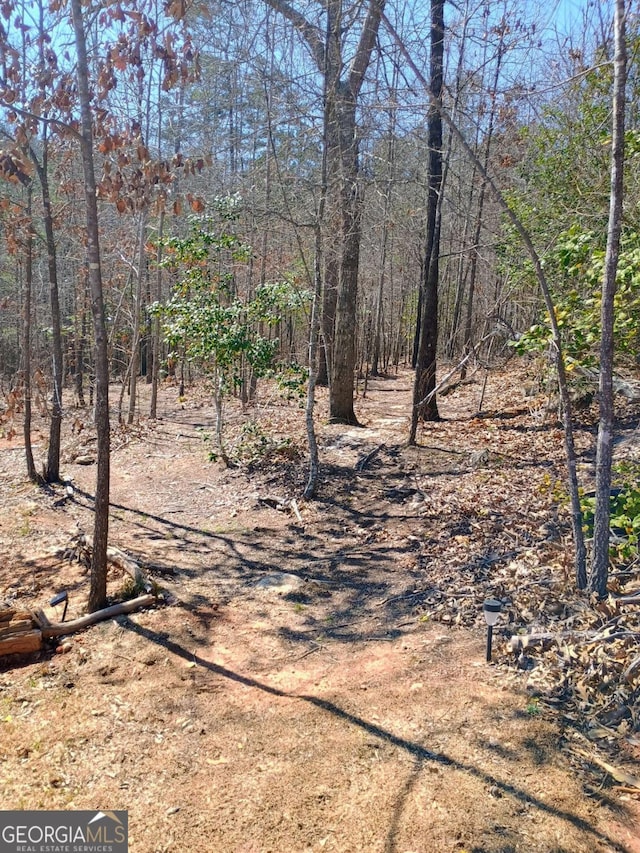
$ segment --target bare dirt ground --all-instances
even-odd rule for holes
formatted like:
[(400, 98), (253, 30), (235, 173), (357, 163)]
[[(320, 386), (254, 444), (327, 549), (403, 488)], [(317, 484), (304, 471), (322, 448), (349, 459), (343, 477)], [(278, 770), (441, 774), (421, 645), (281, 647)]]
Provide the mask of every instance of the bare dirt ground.
[[(357, 406), (363, 429), (318, 424), (323, 472), (317, 501), (299, 501), (307, 473), (294, 448), (304, 449), (301, 412), (270, 397), (259, 406), (262, 429), (293, 433), (294, 441), (257, 465), (226, 470), (209, 462), (203, 435), (213, 430), (213, 408), (201, 390), (178, 402), (174, 388), (163, 389), (161, 420), (113, 429), (111, 541), (147, 567), (169, 604), (100, 624), (74, 637), (68, 653), (42, 652), (39, 657), (0, 666), (0, 809), (128, 809), (132, 853), (200, 850), (215, 853), (347, 853), (584, 853), (640, 850), (638, 798), (584, 758), (592, 747), (570, 699), (544, 689), (538, 667), (518, 669), (504, 651), (504, 641), (520, 624), (535, 625), (543, 607), (562, 616), (562, 590), (571, 588), (567, 522), (557, 501), (562, 459), (561, 433), (539, 398), (523, 401), (520, 376), (490, 377), (481, 417), (476, 417), (482, 380), (441, 399), (442, 422), (424, 427), (418, 448), (406, 448), (411, 374), (372, 381)], [(95, 468), (90, 463), (94, 441), (86, 412), (68, 415), (63, 471), (74, 483), (74, 499), (63, 501), (64, 489), (43, 490), (24, 483), (23, 450), (17, 437), (0, 440), (0, 600), (44, 608), (54, 592), (69, 590), (69, 619), (83, 612), (89, 582), (82, 566), (59, 555), (79, 529), (91, 533)], [(505, 602), (494, 665), (486, 665), (482, 600), (497, 595)], [(631, 730), (615, 746), (628, 769), (640, 756), (637, 733)], [(585, 467), (590, 465), (594, 432), (586, 427), (577, 436)], [(109, 589), (116, 598), (127, 581), (114, 567)], [(248, 417), (232, 412), (232, 437)], [(550, 591), (543, 604), (532, 594), (542, 583)], [(301, 521), (285, 501), (298, 497)]]

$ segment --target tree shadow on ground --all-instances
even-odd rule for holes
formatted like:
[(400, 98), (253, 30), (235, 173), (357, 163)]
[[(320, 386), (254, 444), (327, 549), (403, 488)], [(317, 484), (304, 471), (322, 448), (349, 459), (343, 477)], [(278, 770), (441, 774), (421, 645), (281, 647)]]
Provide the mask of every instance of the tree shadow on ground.
[[(383, 527), (415, 517), (382, 510), (360, 512), (332, 498), (322, 501), (328, 520), (311, 533), (292, 525), (276, 534), (270, 529), (236, 531), (232, 534), (216, 533), (155, 514), (114, 503), (111, 508), (129, 513), (142, 539), (165, 540), (169, 531), (182, 556), (194, 559), (192, 567), (181, 565), (170, 572), (178, 579), (210, 579), (213, 598), (224, 601), (239, 593), (259, 594), (257, 586), (265, 577), (283, 571), (298, 578), (302, 585), (288, 600), (305, 608), (305, 630), (287, 636), (289, 640), (307, 641), (321, 632), (324, 637), (343, 641), (359, 641), (366, 638), (394, 638), (400, 631), (399, 624), (413, 613), (420, 599), (429, 595), (430, 586), (415, 592), (415, 577), (408, 571), (406, 582), (411, 587), (396, 595), (398, 562), (414, 555), (415, 544), (405, 539), (375, 541), (375, 536)], [(76, 494), (88, 509), (93, 509), (93, 495), (77, 490)], [(202, 566), (203, 551), (211, 558), (211, 567)], [(316, 617), (311, 606), (317, 602), (322, 605)], [(160, 567), (161, 574), (173, 567)]]
[[(160, 634), (125, 617), (119, 621), (122, 626), (144, 639), (157, 644), (190, 663), (194, 663), (218, 676), (277, 697), (297, 700), (306, 703), (403, 751), (415, 759), (416, 765), (399, 797), (387, 838), (385, 853), (393, 853), (397, 849), (396, 840), (402, 810), (424, 766), (431, 764), (441, 765), (476, 778), (508, 797), (534, 808), (543, 814), (562, 820), (595, 840), (609, 844), (612, 850), (624, 853), (624, 848), (604, 832), (600, 831), (576, 814), (556, 807), (545, 802), (513, 783), (499, 780), (472, 764), (455, 759), (443, 752), (433, 751), (419, 743), (397, 735), (382, 726), (344, 709), (334, 702), (316, 696), (288, 692), (264, 683), (250, 676), (244, 675), (207, 660), (168, 638), (165, 632)], [(558, 848), (557, 853), (569, 853)], [(483, 848), (472, 848), (480, 853)], [(504, 852), (515, 848), (505, 847)]]
[[(258, 584), (278, 571), (297, 578), (301, 586), (281, 598), (298, 607), (304, 623), (294, 631), (283, 629), (285, 639), (292, 642), (316, 641), (319, 636), (344, 642), (368, 639), (393, 639), (414, 625), (421, 612), (445, 595), (440, 574), (434, 578), (429, 564), (420, 555), (427, 541), (408, 534), (418, 532), (426, 517), (421, 505), (410, 503), (420, 490), (409, 485), (396, 447), (381, 451), (391, 459), (390, 471), (381, 478), (377, 470), (358, 472), (347, 466), (327, 466), (326, 483), (316, 502), (322, 519), (306, 530), (294, 522), (282, 529), (262, 526), (220, 533), (114, 502), (110, 507), (127, 513), (127, 522), (139, 532), (141, 546), (170, 538), (180, 553), (180, 565), (160, 567), (159, 574), (170, 573), (176, 582), (175, 596), (183, 602), (187, 584), (206, 581), (213, 601), (224, 604), (239, 594), (263, 597)], [(479, 540), (467, 555), (466, 563), (455, 571), (476, 581), (484, 581), (496, 565), (512, 558), (517, 551), (487, 552), (487, 545)], [(93, 508), (93, 495), (79, 490), (75, 493), (88, 509)]]

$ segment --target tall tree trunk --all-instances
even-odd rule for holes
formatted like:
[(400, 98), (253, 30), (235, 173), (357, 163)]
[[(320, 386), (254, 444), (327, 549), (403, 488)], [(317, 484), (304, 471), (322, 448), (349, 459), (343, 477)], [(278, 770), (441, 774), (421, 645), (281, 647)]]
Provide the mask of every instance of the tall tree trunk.
[(613, 335), (616, 280), (622, 224), (624, 155), (626, 64), (625, 7), (624, 0), (616, 0), (614, 26), (615, 50), (614, 63), (613, 116), (610, 203), (604, 275), (602, 287), (599, 396), (600, 410), (596, 462), (596, 500), (592, 562), (590, 570), (589, 588), (601, 598), (606, 596), (609, 564), (611, 466), (614, 413), (613, 375), (614, 341)]
[[(483, 180), (480, 188), (473, 239), (471, 249), (471, 261), (469, 277), (463, 355), (465, 356), (471, 351), (473, 336), (474, 301), (479, 253), (479, 245), (483, 222), (486, 187), (486, 181)], [(506, 22), (502, 21), (500, 37), (492, 87), (489, 94), (490, 103), (489, 120), (485, 136), (485, 148), (483, 166), (485, 171), (488, 171), (495, 118), (497, 99), (497, 92), (504, 53), (504, 37), (507, 30)], [(465, 361), (462, 366), (460, 374), (461, 379), (465, 379), (467, 372), (467, 362)]]
[(307, 437), (309, 449), (309, 473), (307, 482), (304, 492), (304, 497), (308, 499), (315, 497), (319, 472), (319, 452), (314, 423), (315, 395), (318, 372), (320, 325), (319, 319), (321, 306), (322, 285), (321, 262), (322, 242), (320, 224), (323, 213), (326, 181), (324, 177), (318, 212), (318, 221), (316, 229), (314, 268), (314, 288), (309, 335), (309, 369), (307, 398), (305, 410), (305, 418)]
[(49, 483), (59, 481), (60, 472), (61, 428), (62, 423), (63, 363), (62, 331), (57, 270), (57, 257), (53, 216), (48, 177), (48, 141), (46, 128), (43, 142), (42, 163), (39, 162), (36, 153), (31, 151), (31, 157), (36, 169), (41, 187), (46, 245), (52, 327), (52, 354), (53, 358), (52, 371), (52, 403), (48, 453), (44, 479)]
[[(63, 342), (57, 269), (57, 258), (54, 223), (49, 184), (49, 126), (45, 123), (43, 129), (41, 163), (33, 147), (29, 146), (28, 153), (36, 169), (41, 189), (47, 257), (52, 336), (52, 402), (48, 452), (44, 475), (45, 481), (51, 483), (59, 480), (61, 442), (63, 381), (64, 377), (63, 354)], [(37, 7), (38, 20), (39, 76), (45, 73), (46, 66), (45, 50), (46, 40), (45, 31), (44, 2), (38, 2)]]
[[(452, 359), (456, 350), (456, 344), (461, 317), (466, 276), (464, 257), (464, 251), (468, 243), (468, 236), (471, 225), (470, 214), (466, 214), (463, 233), (461, 238), (459, 232), (455, 234), (451, 251), (458, 251), (458, 259), (456, 264), (454, 304), (445, 352), (447, 358)], [(460, 106), (463, 90), (463, 75), (466, 57), (465, 53), (471, 16), (469, 12), (469, 0), (467, 0), (465, 7), (463, 28), (459, 42), (459, 49), (455, 80), (455, 93), (452, 108), (452, 115), (455, 122), (460, 120)], [(469, 194), (463, 203), (461, 185), (459, 185), (457, 202), (460, 207), (465, 207), (470, 211), (474, 197), (474, 181), (475, 169), (472, 169)], [(453, 149), (454, 137), (451, 133), (448, 141), (444, 172), (448, 171)]]
[(71, 7), (77, 57), (76, 73), (81, 117), (81, 150), (85, 189), (87, 253), (95, 349), (95, 419), (97, 435), (97, 470), (95, 496), (93, 545), (88, 611), (92, 612), (105, 606), (106, 598), (108, 526), (109, 520), (110, 458), (109, 376), (107, 337), (102, 283), (99, 235), (99, 226), (93, 154), (93, 142), (90, 87), (85, 34), (81, 0), (71, 0)]
[[(74, 384), (78, 407), (85, 407), (84, 386), (84, 365), (87, 323), (87, 289), (83, 270), (82, 275), (78, 277), (78, 282), (74, 290), (75, 313), (74, 326)], [(77, 294), (80, 287), (81, 293)]]
[(136, 291), (135, 295), (132, 337), (131, 362), (129, 384), (130, 393), (127, 420), (128, 425), (133, 424), (135, 417), (137, 394), (137, 385), (140, 361), (140, 329), (142, 318), (142, 312), (144, 277), (144, 272), (146, 264), (145, 245), (147, 218), (147, 212), (145, 208), (140, 214), (138, 253), (138, 261), (136, 279)]
[[(386, 152), (388, 173), (385, 183), (380, 259), (380, 265), (374, 329), (374, 336), (371, 369), (371, 376), (379, 376), (382, 346), (384, 311), (384, 295), (389, 235), (389, 217), (391, 205), (391, 193), (395, 172), (395, 141), (396, 109), (394, 105), (389, 108)], [(396, 103), (396, 92), (398, 68), (397, 63), (394, 67), (390, 101), (392, 105)]]
[(340, 241), (341, 255), (336, 304), (333, 350), (329, 392), (330, 402), (330, 422), (358, 425), (354, 409), (354, 385), (356, 358), (356, 315), (361, 229), (361, 214), (362, 200), (358, 174), (358, 157), (356, 127), (356, 103), (350, 92), (342, 90), (337, 99), (335, 120), (337, 125), (340, 157), (340, 181), (338, 201), (340, 213)]
[[(333, 422), (357, 424), (353, 408), (357, 290), (360, 244), (360, 220), (362, 200), (359, 188), (356, 109), (360, 92), (375, 46), (385, 0), (368, 0), (367, 11), (353, 59), (347, 69), (344, 60), (345, 19), (342, 0), (326, 0), (327, 28), (325, 37), (305, 18), (304, 14), (285, 0), (264, 0), (267, 4), (288, 19), (305, 39), (326, 82), (327, 131), (326, 136), (328, 176), (335, 177), (328, 188), (329, 222), (335, 224), (335, 232), (330, 238), (338, 248), (339, 265), (336, 286), (336, 309), (334, 339), (330, 347), (329, 317), (323, 319), (323, 336), (325, 349), (330, 352), (332, 362), (329, 366), (330, 392), (330, 418)], [(330, 276), (335, 274), (331, 258), (327, 256), (325, 264), (325, 306), (333, 297), (333, 283)]]
[(439, 416), (435, 392), (438, 324), (438, 292), (440, 236), (440, 218), (438, 214), (439, 202), (442, 185), (442, 118), (441, 114), (444, 56), (444, 0), (431, 0), (431, 19), (430, 102), (428, 118), (429, 164), (429, 188), (427, 210), (427, 233), (425, 255), (424, 289), (421, 308), (420, 331), (413, 395), (413, 404), (409, 443), (415, 445), (418, 421), (437, 420)]
[(340, 264), (338, 254), (338, 247), (335, 242), (335, 235), (338, 230), (334, 227), (328, 230), (334, 237), (333, 244), (327, 245), (324, 251), (324, 274), (322, 292), (321, 328), (322, 332), (319, 348), (319, 366), (317, 384), (321, 386), (330, 386), (333, 369), (333, 353), (335, 337), (335, 323)]
[(26, 206), (27, 218), (27, 229), (24, 256), (24, 272), (25, 276), (24, 291), (22, 347), (22, 365), (24, 400), (24, 411), (23, 430), (27, 475), (32, 482), (38, 482), (39, 478), (36, 469), (34, 461), (31, 437), (32, 403), (31, 354), (31, 335), (32, 323), (31, 319), (33, 286), (33, 235), (32, 212), (32, 186), (30, 182), (26, 188), (27, 202)]
[[(157, 418), (157, 405), (159, 384), (161, 332), (160, 315), (156, 311), (152, 325), (152, 376), (150, 409), (149, 416), (152, 420)], [(155, 300), (159, 305), (162, 299), (162, 245), (164, 233), (164, 209), (159, 213), (158, 234), (158, 241), (156, 255), (156, 267)]]

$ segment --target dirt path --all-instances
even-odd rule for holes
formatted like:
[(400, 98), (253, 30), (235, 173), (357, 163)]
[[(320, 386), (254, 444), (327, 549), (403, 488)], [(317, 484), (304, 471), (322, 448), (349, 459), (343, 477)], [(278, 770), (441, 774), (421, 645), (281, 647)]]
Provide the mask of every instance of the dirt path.
[[(418, 449), (403, 448), (409, 391), (408, 377), (374, 382), (358, 409), (366, 429), (320, 426), (324, 477), (317, 502), (299, 505), (303, 524), (292, 512), (275, 509), (276, 499), (299, 495), (305, 467), (280, 459), (251, 473), (209, 465), (201, 434), (212, 427), (212, 411), (204, 400), (175, 404), (167, 390), (163, 421), (114, 435), (111, 537), (114, 544), (153, 566), (154, 577), (167, 591), (172, 605), (102, 624), (75, 638), (69, 654), (50, 655), (0, 674), (0, 808), (128, 808), (132, 853), (201, 850), (216, 853), (298, 853), (327, 850), (360, 853), (511, 853), (586, 853), (640, 850), (632, 803), (576, 776), (562, 747), (578, 733), (561, 730), (551, 713), (543, 712), (524, 675), (484, 663), (484, 630), (478, 620), (479, 603), (506, 581), (512, 562), (562, 572), (562, 520), (549, 515), (549, 488), (557, 471), (545, 463), (560, 437), (552, 424), (538, 429), (534, 411), (514, 405), (508, 418), (473, 418), (480, 386), (470, 386), (441, 405), (446, 421), (428, 428)], [(0, 519), (0, 596), (40, 606), (62, 586), (70, 590), (70, 617), (81, 610), (87, 582), (77, 566), (44, 554), (79, 529), (90, 531), (94, 468), (70, 460), (91, 449), (89, 428), (68, 438), (66, 471), (74, 478), (75, 501), (56, 507), (56, 498), (21, 483), (21, 448), (0, 442), (0, 472), (4, 485)], [(504, 387), (490, 384), (486, 408), (504, 410)], [(263, 419), (291, 419), (294, 411), (263, 407)]]

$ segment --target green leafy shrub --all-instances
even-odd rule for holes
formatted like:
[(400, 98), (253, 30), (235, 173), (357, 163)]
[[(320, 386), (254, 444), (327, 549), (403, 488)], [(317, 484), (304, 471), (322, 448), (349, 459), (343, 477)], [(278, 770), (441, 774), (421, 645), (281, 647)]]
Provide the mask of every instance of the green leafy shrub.
[[(216, 445), (211, 457), (229, 461), (223, 442), (223, 404), (227, 397), (244, 382), (248, 366), (255, 378), (281, 375), (275, 360), (280, 341), (270, 332), (284, 316), (302, 310), (309, 298), (309, 294), (296, 288), (294, 281), (286, 277), (282, 280), (264, 283), (251, 292), (241, 292), (238, 270), (250, 262), (251, 249), (234, 230), (242, 204), (239, 195), (213, 199), (211, 214), (190, 217), (187, 236), (165, 238), (163, 266), (172, 271), (175, 281), (172, 295), (166, 303), (153, 305), (150, 310), (161, 317), (165, 338), (176, 355), (198, 364), (210, 381), (217, 412)], [(289, 371), (286, 375), (293, 383), (293, 372)]]
[[(610, 500), (610, 528), (612, 533), (611, 548), (611, 557), (614, 562), (621, 564), (626, 564), (637, 558), (640, 533), (640, 481), (638, 477), (640, 473), (640, 466), (631, 466), (627, 463), (624, 467), (627, 475), (623, 484), (619, 487), (612, 489)], [(587, 538), (593, 536), (595, 507), (595, 495), (582, 496), (581, 502), (583, 517), (583, 525)], [(627, 474), (636, 475), (631, 477)], [(631, 471), (630, 467), (636, 470)]]

